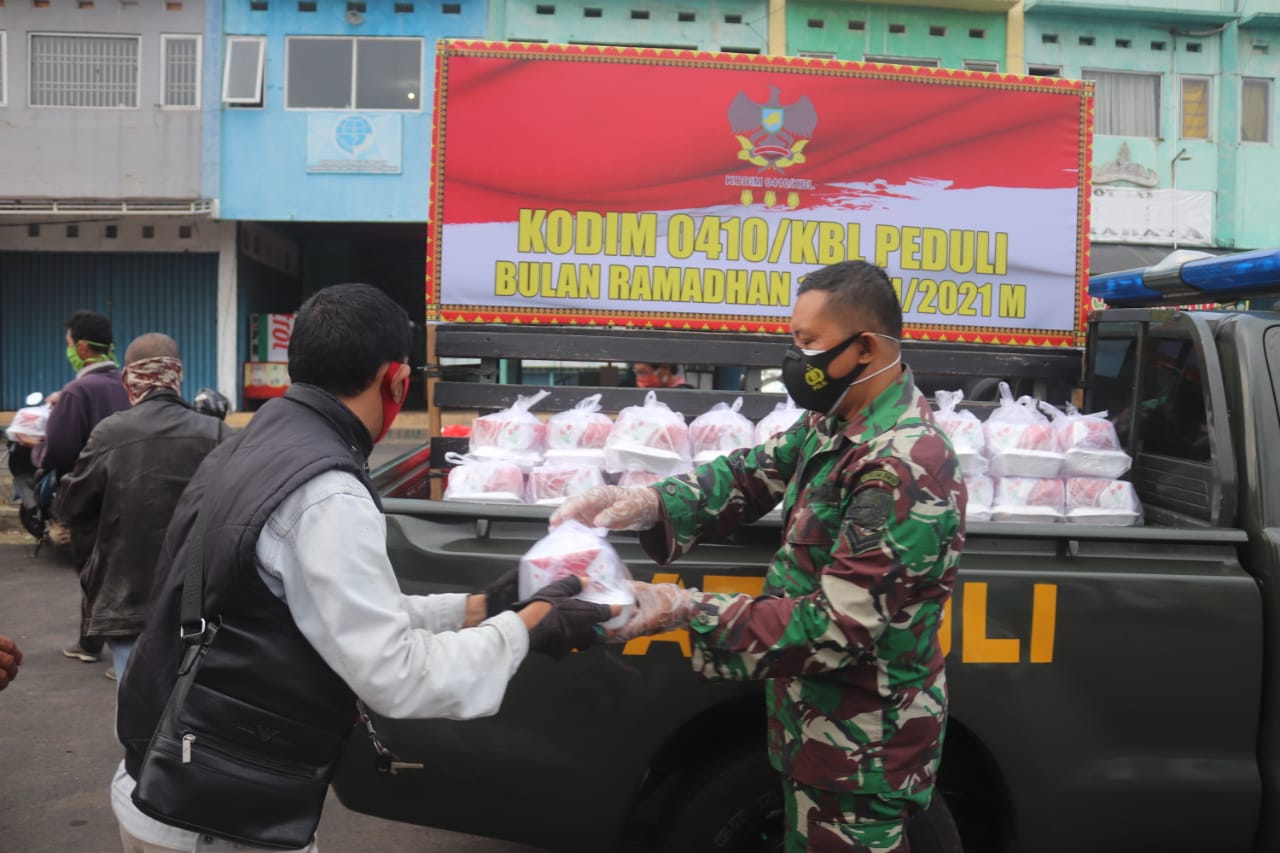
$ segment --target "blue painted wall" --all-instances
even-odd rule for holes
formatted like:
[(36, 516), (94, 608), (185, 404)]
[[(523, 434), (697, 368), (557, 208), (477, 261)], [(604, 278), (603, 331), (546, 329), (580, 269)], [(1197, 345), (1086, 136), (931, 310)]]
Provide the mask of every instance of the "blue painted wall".
[[(346, 22), (347, 2), (316, 0), (314, 13), (299, 11), (300, 3), (268, 0), (263, 10), (253, 10), (251, 0), (223, 0), (224, 33), (267, 37), (263, 107), (259, 108), (221, 107), (220, 216), (227, 219), (258, 220), (425, 222), (429, 179), (428, 169), (436, 39), (447, 37), (484, 37), (488, 23), (487, 4), (473, 0), (455, 2), (369, 2), (360, 25)], [(309, 174), (306, 170), (307, 118), (310, 111), (284, 109), (286, 35), (419, 37), (424, 40), (421, 110), (397, 112), (402, 118), (402, 169), (400, 174)], [(395, 12), (397, 5), (413, 11)]]

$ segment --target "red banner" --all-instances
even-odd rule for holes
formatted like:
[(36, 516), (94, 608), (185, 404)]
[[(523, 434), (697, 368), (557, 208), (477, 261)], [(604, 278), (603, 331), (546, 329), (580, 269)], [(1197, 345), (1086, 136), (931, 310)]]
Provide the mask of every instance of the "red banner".
[(885, 267), (899, 291), (911, 337), (1063, 345), (1077, 343), (1083, 321), (1091, 96), (1087, 83), (976, 72), (869, 65), (823, 60), (638, 49), (452, 42), (439, 50), (427, 299), (432, 316), (445, 320), (597, 324), (726, 330), (786, 331), (795, 289), (804, 273), (832, 262), (861, 257)]

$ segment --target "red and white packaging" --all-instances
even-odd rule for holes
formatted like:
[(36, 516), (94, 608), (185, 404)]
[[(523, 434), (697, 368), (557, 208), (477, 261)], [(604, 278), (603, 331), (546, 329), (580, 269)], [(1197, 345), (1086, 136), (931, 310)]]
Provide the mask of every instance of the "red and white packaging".
[(1095, 478), (1068, 478), (1065, 483), (1066, 518), (1067, 522), (1113, 526), (1135, 526), (1142, 523), (1143, 514), (1140, 500), (1132, 483), (1120, 480)]
[(769, 439), (790, 429), (804, 415), (805, 410), (796, 406), (789, 396), (784, 401), (777, 404), (773, 410), (756, 424), (754, 436), (755, 445), (762, 444)]
[(443, 500), (456, 501), (511, 503), (524, 503), (525, 486), (524, 475), (520, 467), (512, 462), (499, 459), (483, 459), (451, 453), (446, 455), (446, 460), (455, 465), (448, 473), (448, 483), (443, 496)]
[(940, 428), (948, 435), (963, 472), (966, 476), (984, 474), (988, 469), (985, 432), (982, 423), (972, 411), (957, 409), (963, 399), (963, 391), (936, 391), (935, 398), (938, 408), (935, 414), (935, 420)]
[(6, 430), (6, 435), (11, 440), (16, 441), (21, 437), (41, 441), (45, 438), (47, 421), (52, 407), (47, 404), (18, 408)]
[(1055, 523), (1063, 520), (1065, 512), (1065, 488), (1063, 480), (1054, 478), (1003, 477), (996, 480), (992, 511), (992, 518), (997, 521)]
[(967, 492), (967, 499), (965, 517), (966, 522), (979, 521), (990, 521), (992, 517), (992, 509), (995, 493), (995, 484), (991, 477), (980, 474), (965, 474), (964, 479)]
[(1116, 479), (1124, 475), (1131, 467), (1132, 459), (1121, 447), (1115, 427), (1107, 418), (1107, 412), (1082, 415), (1069, 403), (1064, 413), (1046, 404), (1040, 404), (1053, 419), (1065, 457), (1062, 474), (1066, 476)]
[(605, 531), (588, 527), (573, 519), (556, 526), (520, 559), (518, 574), (518, 594), (524, 600), (547, 585), (570, 575), (580, 577), (583, 589), (575, 598), (598, 604), (622, 606), (622, 613), (602, 624), (607, 628), (620, 627), (630, 616), (636, 600), (630, 586), (631, 576), (626, 566), (604, 537)]
[(1057, 433), (1046, 417), (1037, 409), (1036, 402), (1028, 395), (1014, 401), (1008, 383), (1001, 382), (999, 386), (1001, 401), (984, 425), (984, 430), (990, 475), (997, 477), (1032, 477), (1049, 478), (1058, 476), (1064, 461), (1064, 454), (1059, 446)]
[(687, 469), (690, 462), (688, 431), (684, 416), (658, 400), (655, 392), (649, 391), (643, 405), (624, 408), (619, 414), (605, 444), (605, 470), (618, 474), (633, 468), (651, 471), (664, 475)]
[(550, 394), (544, 390), (527, 397), (519, 397), (510, 408), (476, 418), (472, 424), (469, 448), (469, 456), (485, 459), (496, 459), (516, 463), (523, 471), (527, 471), (541, 462), (545, 445), (545, 424), (530, 412), (531, 407)]
[(548, 463), (532, 469), (527, 478), (526, 502), (530, 504), (556, 506), (562, 503), (568, 498), (579, 495), (596, 486), (603, 486), (605, 482), (601, 468), (595, 465)]
[(694, 419), (688, 429), (689, 438), (694, 464), (700, 465), (738, 449), (753, 447), (755, 428), (752, 422), (740, 413), (743, 400), (738, 396), (732, 405), (717, 403), (710, 410)]
[(547, 462), (604, 465), (604, 447), (613, 426), (613, 420), (600, 409), (601, 394), (593, 394), (580, 401), (574, 408), (552, 415), (545, 423), (545, 452), (544, 457)]

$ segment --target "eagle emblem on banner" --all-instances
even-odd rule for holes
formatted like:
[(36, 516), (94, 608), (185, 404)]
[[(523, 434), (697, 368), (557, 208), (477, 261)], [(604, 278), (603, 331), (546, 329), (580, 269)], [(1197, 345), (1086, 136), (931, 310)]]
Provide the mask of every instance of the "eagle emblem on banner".
[(805, 162), (803, 151), (813, 134), (817, 121), (817, 112), (809, 98), (805, 95), (789, 105), (781, 104), (779, 87), (770, 86), (771, 93), (767, 103), (755, 102), (743, 92), (738, 92), (729, 107), (728, 114), (729, 124), (741, 147), (737, 158), (762, 168), (781, 171), (795, 164)]

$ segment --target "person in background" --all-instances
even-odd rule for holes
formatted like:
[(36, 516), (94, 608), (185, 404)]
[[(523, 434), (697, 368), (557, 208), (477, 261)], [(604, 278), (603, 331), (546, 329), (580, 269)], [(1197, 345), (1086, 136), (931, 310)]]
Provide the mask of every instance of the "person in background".
[(640, 543), (655, 561), (665, 565), (698, 545), (757, 519), (783, 501), (784, 534), (759, 597), (701, 592), (673, 584), (633, 583), (638, 603), (631, 619), (611, 636), (617, 641), (688, 626), (694, 670), (707, 679), (765, 680), (769, 757), (783, 777), (787, 852), (907, 853), (907, 821), (929, 805), (940, 760), (947, 710), (946, 677), (938, 632), (954, 583), (964, 537), (965, 490), (956, 456), (901, 357), (902, 313), (896, 293), (882, 268), (855, 260), (825, 267), (801, 279), (791, 319), (793, 345), (786, 354), (781, 372), (788, 394), (810, 413), (786, 431), (751, 449), (743, 449), (646, 488), (598, 487), (566, 502), (550, 519), (553, 525), (572, 518), (596, 527), (640, 530)]
[(16, 678), (23, 659), (22, 651), (13, 640), (0, 634), (0, 690), (4, 689)]
[(197, 414), (181, 397), (183, 367), (177, 343), (168, 335), (152, 333), (135, 338), (124, 355), (123, 384), (133, 408), (108, 416), (95, 427), (71, 474), (62, 479), (61, 507), (74, 524), (78, 519), (98, 519), (92, 550), (79, 575), (83, 592), (81, 636), (106, 637), (114, 665), (106, 673), (110, 679), (123, 672), (136, 638), (141, 632), (162, 541), (180, 495), (206, 455), (232, 433), (220, 420)]
[[(203, 622), (229, 625), (275, 653), (275, 663), (220, 652), (216, 640), (206, 654), (229, 683), (236, 685), (238, 703), (188, 693), (184, 708), (208, 725), (232, 731), (244, 709), (266, 708), (284, 724), (313, 732), (292, 747), (293, 759), (314, 767), (333, 766), (351, 730), (359, 699), (383, 717), (469, 719), (497, 713), (511, 677), (531, 651), (561, 656), (596, 641), (598, 624), (615, 614), (611, 608), (572, 599), (582, 588), (577, 577), (556, 582), (519, 604), (514, 569), (481, 594), (404, 595), (387, 555), (387, 523), (367, 469), (368, 454), (390, 429), (409, 392), (410, 322), (405, 312), (381, 290), (365, 284), (341, 284), (319, 290), (298, 309), (288, 350), (291, 385), (283, 397), (266, 402), (244, 429), (210, 453), (178, 502), (157, 563), (157, 580), (143, 629), (119, 684), (117, 732), (125, 753), (110, 790), (125, 853), (221, 849), (220, 842), (165, 821), (159, 806), (145, 813), (133, 799), (145, 756), (174, 688), (186, 644), (180, 632), (183, 587), (194, 539), (202, 543)], [(261, 793), (253, 816), (225, 811), (217, 817), (226, 837), (244, 839), (276, 815), (274, 804), (305, 795), (314, 781), (306, 776)], [(219, 792), (205, 790), (198, 780), (174, 794), (220, 807)], [(193, 761), (218, 761), (216, 749), (196, 740), (187, 746)], [(236, 850), (260, 849), (245, 841)]]
[(692, 387), (681, 373), (678, 365), (671, 363), (649, 363), (637, 362), (632, 364), (635, 387), (657, 389), (688, 388)]
[[(55, 472), (57, 478), (71, 472), (93, 429), (106, 417), (129, 408), (129, 402), (115, 358), (113, 333), (110, 318), (93, 311), (80, 309), (64, 322), (67, 359), (76, 373), (75, 378), (48, 398), (51, 406), (44, 440), (32, 447), (32, 463), (36, 468)], [(96, 519), (83, 518), (73, 525), (67, 524), (59, 496), (52, 509), (54, 517), (48, 528), (49, 540), (59, 546), (71, 545), (77, 565), (83, 565), (96, 535)], [(98, 662), (104, 642), (101, 638), (85, 635), (75, 645), (62, 650), (66, 657), (88, 663)]]

